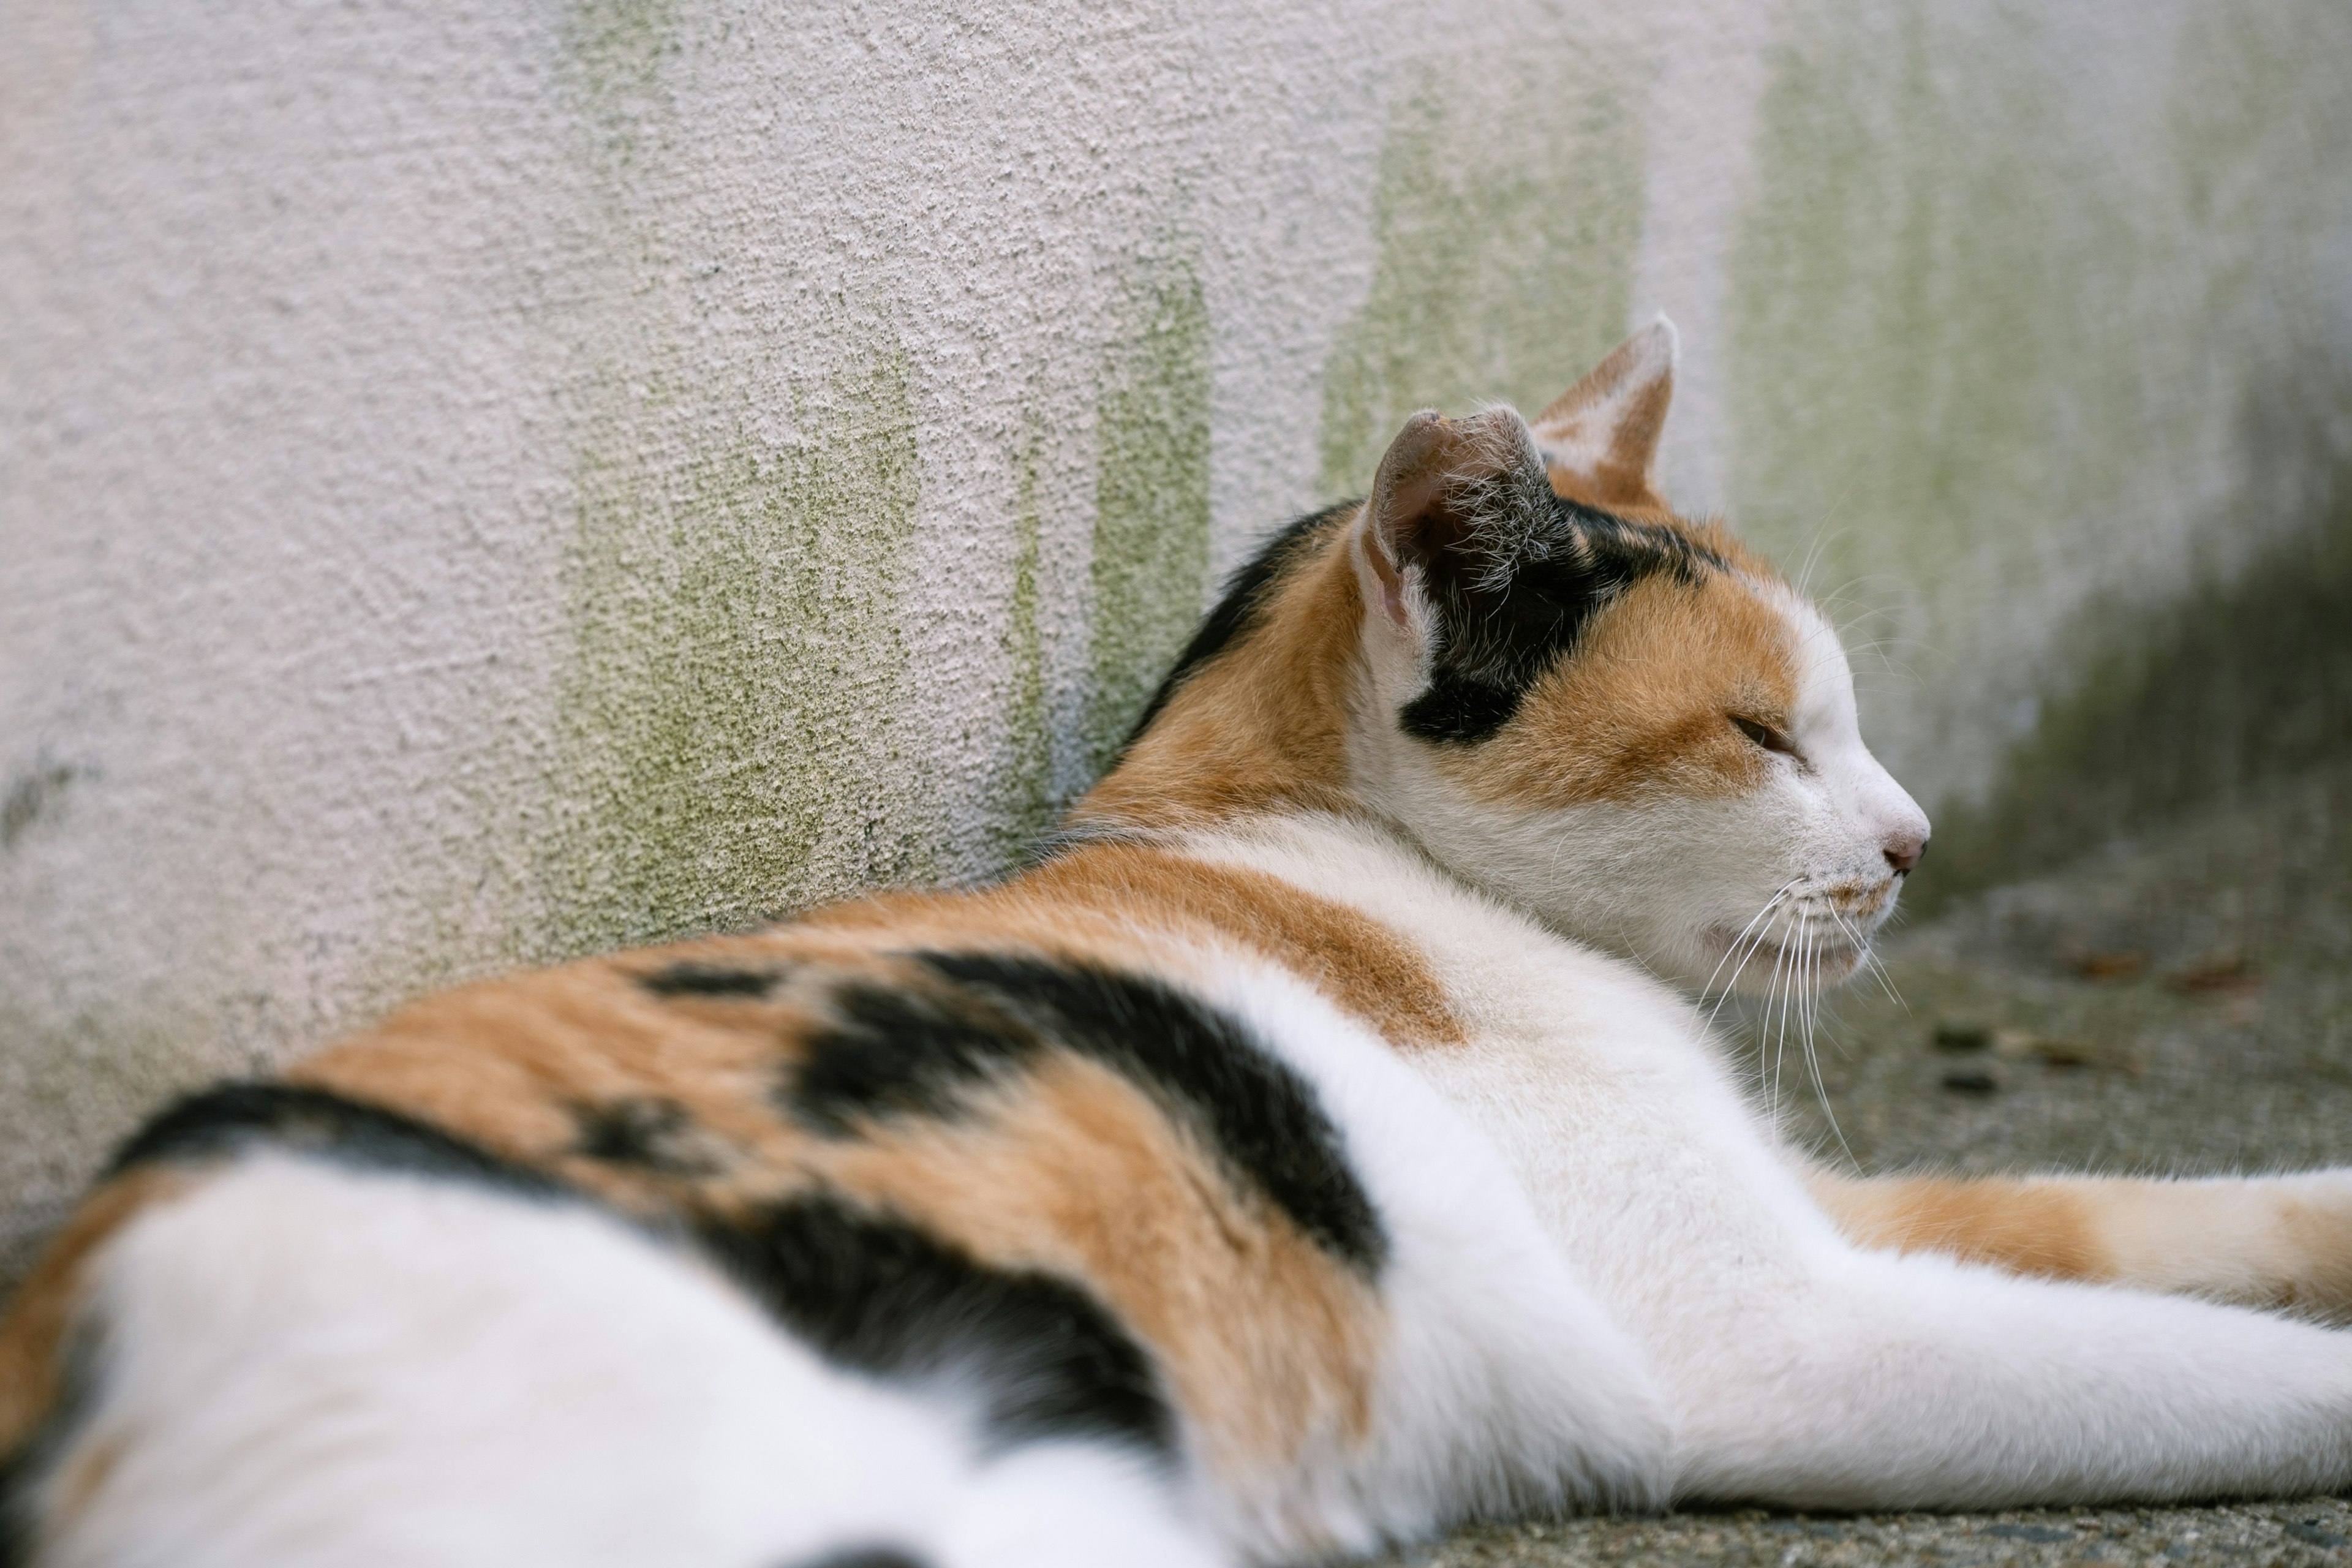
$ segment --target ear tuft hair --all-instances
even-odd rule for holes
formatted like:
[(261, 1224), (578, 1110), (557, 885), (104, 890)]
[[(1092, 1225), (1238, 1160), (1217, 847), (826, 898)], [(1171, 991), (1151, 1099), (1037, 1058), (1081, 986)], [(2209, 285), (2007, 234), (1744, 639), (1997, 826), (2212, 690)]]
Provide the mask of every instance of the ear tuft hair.
[(1395, 566), (1465, 574), (1479, 592), (1499, 592), (1524, 562), (1549, 560), (1575, 547), (1573, 527), (1557, 508), (1541, 458), (1524, 420), (1509, 407), (1495, 406), (1457, 422), (1425, 410), (1413, 416), (1385, 453), (1375, 480), (1370, 506), (1372, 533)]

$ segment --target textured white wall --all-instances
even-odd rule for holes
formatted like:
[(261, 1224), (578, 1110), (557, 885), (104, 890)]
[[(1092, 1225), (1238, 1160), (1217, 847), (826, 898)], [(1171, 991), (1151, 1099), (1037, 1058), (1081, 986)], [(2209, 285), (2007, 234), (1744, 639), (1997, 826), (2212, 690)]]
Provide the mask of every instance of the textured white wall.
[(1926, 799), (1958, 803), (1997, 787), (2001, 755), (2096, 648), (2294, 531), (2346, 447), (2352, 323), (2352, 113), (2338, 79), (2352, 32), (2340, 0), (1658, 0), (791, 7), (695, 0), (444, 5), (283, 0), (0, 0), (0, 1197), (37, 1226), (141, 1109), (171, 1086), (262, 1063), (423, 986), (512, 963), (749, 919), (868, 883), (989, 873), (1089, 774), (1223, 569), (1281, 518), (1360, 487), (1395, 422), (1419, 405), (1545, 399), (1641, 317), (1671, 310), (1687, 353), (1666, 479), (1686, 508), (1725, 510), (1887, 650), (1866, 662), (1872, 731)]

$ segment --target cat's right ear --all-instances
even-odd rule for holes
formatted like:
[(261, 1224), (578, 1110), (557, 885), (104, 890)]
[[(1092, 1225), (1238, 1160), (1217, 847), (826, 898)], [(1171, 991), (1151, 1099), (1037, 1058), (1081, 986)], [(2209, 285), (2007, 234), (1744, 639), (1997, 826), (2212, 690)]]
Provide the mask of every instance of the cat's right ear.
[(1401, 629), (1410, 623), (1405, 594), (1407, 577), (1463, 573), (1507, 581), (1529, 519), (1547, 509), (1550, 491), (1542, 459), (1526, 422), (1508, 407), (1496, 407), (1456, 422), (1426, 409), (1412, 416), (1381, 458), (1370, 500), (1366, 552), (1380, 585), (1383, 610)]
[(1604, 510), (1666, 510), (1652, 480), (1656, 454), (1672, 395), (1679, 339), (1670, 321), (1662, 314), (1624, 341), (1594, 369), (1536, 416), (1531, 428), (1558, 494)]

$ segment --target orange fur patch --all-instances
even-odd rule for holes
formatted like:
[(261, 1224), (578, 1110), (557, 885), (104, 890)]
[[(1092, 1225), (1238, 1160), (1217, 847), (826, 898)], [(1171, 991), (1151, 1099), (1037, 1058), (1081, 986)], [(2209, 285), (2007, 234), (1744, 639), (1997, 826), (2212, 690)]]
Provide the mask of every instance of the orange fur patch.
[(1346, 542), (1352, 528), (1353, 515), (1335, 521), (1272, 587), (1254, 627), (1190, 677), (1117, 768), (1071, 808), (1070, 820), (1076, 825), (1151, 828), (1204, 825), (1286, 804), (1343, 812), (1356, 809), (1346, 791), (1345, 704), (1357, 660), (1363, 610)]
[[(1325, 970), (1360, 989), (1374, 964), (1417, 967), (1412, 950), (1346, 910), (1302, 898), (1284, 907), (1273, 879), (1191, 868), (1162, 851), (1109, 844), (1089, 847), (1011, 888), (971, 895), (911, 895), (845, 905), (775, 931), (619, 955), (465, 988), (421, 1003), (297, 1066), (287, 1077), (432, 1121), (521, 1164), (545, 1169), (634, 1213), (729, 1218), (821, 1185), (866, 1205), (905, 1216), (985, 1265), (1046, 1271), (1087, 1284), (1152, 1349), (1217, 1462), (1236, 1475), (1296, 1456), (1303, 1444), (1360, 1436), (1368, 1421), (1381, 1315), (1377, 1295), (1253, 1189), (1238, 1188), (1148, 1094), (1108, 1068), (1061, 1051), (975, 1095), (968, 1115), (876, 1119), (849, 1137), (818, 1137), (790, 1119), (778, 1091), (811, 1031), (827, 1026), (826, 991), (847, 978), (920, 993), (939, 983), (899, 953), (922, 948), (1027, 953), (1167, 973), (1152, 952), (1193, 931), (1223, 936), (1256, 899), (1273, 899), (1276, 913), (1257, 912), (1262, 941), (1300, 948), (1328, 939)], [(673, 1106), (698, 1159), (680, 1170), (598, 1160), (580, 1148), (580, 1110), (623, 1100)], [(778, 974), (768, 995), (651, 994), (643, 978), (680, 963)], [(1457, 1026), (1434, 1001), (1396, 1014), (1400, 1031), (1422, 1039)], [(1165, 928), (1147, 938), (1126, 923)]]
[(856, 936), (879, 952), (933, 947), (993, 949), (1015, 942), (1056, 958), (1078, 959), (1148, 972), (1181, 973), (1191, 960), (1185, 945), (1205, 941), (1260, 953), (1282, 964), (1400, 1046), (1458, 1043), (1465, 1037), (1425, 955), (1391, 927), (1263, 872), (1206, 864), (1153, 845), (1110, 841), (1079, 845), (997, 889), (951, 895), (887, 895), (817, 910), (798, 930)]
[(1008, 889), (1013, 895), (1076, 905), (1153, 927), (1204, 931), (1264, 954), (1318, 986), (1329, 998), (1398, 1045), (1459, 1044), (1465, 1034), (1424, 955), (1400, 933), (1352, 909), (1309, 894), (1265, 872), (1213, 866), (1149, 846), (1105, 844), (1085, 847), (1039, 867)]
[[(789, 1170), (803, 1141), (768, 1104), (777, 1069), (816, 1016), (783, 987), (775, 1000), (665, 998), (647, 994), (639, 977), (688, 955), (709, 962), (743, 963), (747, 948), (772, 964), (773, 947), (731, 939), (587, 962), (461, 988), (415, 1003), (372, 1029), (295, 1064), (284, 1077), (429, 1121), (512, 1162), (549, 1170), (635, 1213), (658, 1212), (688, 1190), (709, 1197), (774, 1194), (776, 1171)], [(628, 1100), (674, 1105), (683, 1113), (709, 1169), (685, 1174), (597, 1161), (579, 1149), (582, 1111)]]
[(61, 1391), (65, 1357), (86, 1302), (89, 1268), (97, 1251), (128, 1222), (147, 1208), (186, 1193), (197, 1178), (180, 1171), (142, 1170), (110, 1181), (90, 1193), (53, 1241), (12, 1301), (5, 1321), (0, 1321), (0, 1459), (16, 1453), (51, 1412)]
[(1814, 1172), (1808, 1185), (1844, 1234), (1859, 1245), (1904, 1252), (1935, 1252), (2031, 1275), (2089, 1281), (2115, 1279), (2116, 1263), (2097, 1236), (2095, 1205), (2088, 1196), (2056, 1181), (2003, 1178), (1964, 1179), (1937, 1176), (1896, 1176), (1863, 1180)]
[(1797, 698), (1798, 667), (1793, 636), (1785, 616), (1740, 575), (1709, 569), (1692, 585), (1661, 574), (1642, 579), (1592, 617), (1574, 652), (1530, 688), (1512, 722), (1484, 745), (1444, 757), (1454, 782), (1475, 797), (1500, 803), (1549, 807), (1668, 795), (1726, 799), (1754, 790), (1766, 775), (1766, 758), (1727, 721), (1732, 713), (1785, 730)]
[(912, 1120), (812, 1151), (812, 1163), (832, 1186), (908, 1216), (990, 1265), (1084, 1279), (1157, 1354), (1181, 1408), (1201, 1418), (1217, 1466), (1234, 1477), (1290, 1459), (1317, 1439), (1360, 1437), (1370, 1421), (1370, 1381), (1381, 1317), (1375, 1291), (1313, 1246), (1267, 1201), (1226, 1183), (1212, 1161), (1132, 1083), (1098, 1064), (1057, 1052), (1018, 1083), (986, 1096), (977, 1114), (951, 1121)]
[(2283, 1201), (2277, 1224), (2284, 1255), (2294, 1261), (2275, 1305), (2302, 1310), (2339, 1324), (2352, 1320), (2352, 1205), (2321, 1204), (2296, 1197)]
[(1538, 440), (1550, 451), (1577, 453), (1574, 461), (1547, 460), (1547, 476), (1558, 495), (1606, 510), (1664, 510), (1650, 482), (1651, 470), (1671, 399), (1673, 381), (1670, 370), (1641, 381), (1636, 367), (1644, 349), (1642, 333), (1625, 341), (1591, 373), (1552, 402), (1530, 424)]

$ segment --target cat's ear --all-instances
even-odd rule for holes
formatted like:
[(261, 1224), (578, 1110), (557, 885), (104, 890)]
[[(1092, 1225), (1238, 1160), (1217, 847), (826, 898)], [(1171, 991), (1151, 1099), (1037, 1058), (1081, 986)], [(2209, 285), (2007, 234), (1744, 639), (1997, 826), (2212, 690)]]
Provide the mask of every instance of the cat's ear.
[(1426, 585), (1432, 575), (1507, 582), (1521, 554), (1533, 544), (1555, 509), (1543, 459), (1524, 419), (1508, 407), (1494, 407), (1456, 422), (1427, 410), (1412, 415), (1381, 460), (1369, 505), (1369, 553), (1387, 612), (1399, 626), (1405, 625), (1403, 574), (1418, 574)]
[(1555, 491), (1569, 499), (1607, 510), (1666, 509), (1652, 487), (1651, 475), (1672, 392), (1678, 342), (1673, 324), (1662, 314), (1618, 346), (1592, 371), (1543, 410), (1530, 426)]

